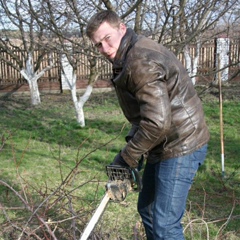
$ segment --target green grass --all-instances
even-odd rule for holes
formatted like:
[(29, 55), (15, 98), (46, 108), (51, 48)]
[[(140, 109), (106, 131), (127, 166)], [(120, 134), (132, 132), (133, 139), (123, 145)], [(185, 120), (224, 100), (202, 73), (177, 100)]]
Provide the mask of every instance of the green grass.
[[(0, 178), (14, 188), (33, 209), (37, 209), (38, 214), (48, 221), (55, 221), (56, 233), (60, 240), (73, 239), (73, 231), (71, 227), (74, 222), (77, 236), (79, 235), (93, 211), (97, 206), (105, 192), (105, 184), (107, 180), (105, 173), (105, 166), (111, 162), (113, 158), (124, 145), (124, 138), (129, 128), (128, 124), (123, 116), (114, 93), (104, 93), (100, 94), (93, 94), (84, 108), (86, 124), (85, 128), (79, 127), (76, 121), (72, 101), (69, 95), (42, 95), (42, 105), (31, 108), (28, 96), (1, 97), (0, 102), (0, 157), (1, 161)], [(240, 103), (236, 100), (225, 100), (223, 106), (225, 165), (225, 178), (222, 177), (219, 117), (219, 107), (217, 98), (209, 98), (207, 96), (202, 99), (211, 136), (207, 158), (205, 163), (198, 172), (189, 195), (186, 214), (183, 219), (183, 225), (185, 229), (186, 239), (200, 240), (205, 239), (240, 239), (240, 187), (240, 147)], [(122, 204), (110, 203), (96, 229), (95, 233), (103, 239), (124, 239), (128, 240), (133, 239), (133, 229), (137, 227), (139, 239), (144, 239), (140, 218), (136, 210), (137, 194), (132, 192)], [(5, 209), (0, 216), (0, 226), (2, 230), (0, 234), (0, 239), (8, 240), (20, 235), (20, 231), (13, 231), (13, 226), (9, 223), (15, 224), (15, 229), (26, 225), (32, 214), (24, 208), (24, 204), (6, 186), (0, 185), (0, 198), (1, 210)], [(28, 225), (41, 237), (47, 234), (45, 229), (40, 232), (37, 221), (33, 218)], [(74, 210), (77, 217), (76, 221), (69, 219), (73, 214), (70, 209)], [(36, 208), (42, 203), (41, 209)]]

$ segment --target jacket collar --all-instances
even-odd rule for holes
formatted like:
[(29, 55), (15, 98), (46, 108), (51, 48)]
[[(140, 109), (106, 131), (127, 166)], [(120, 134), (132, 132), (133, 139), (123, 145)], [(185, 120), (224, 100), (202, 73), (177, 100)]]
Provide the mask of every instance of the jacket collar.
[(117, 71), (122, 69), (124, 63), (127, 56), (127, 54), (132, 47), (135, 43), (137, 40), (137, 35), (132, 29), (128, 28), (125, 35), (123, 37), (120, 44), (119, 48), (113, 61), (113, 70), (115, 70)]

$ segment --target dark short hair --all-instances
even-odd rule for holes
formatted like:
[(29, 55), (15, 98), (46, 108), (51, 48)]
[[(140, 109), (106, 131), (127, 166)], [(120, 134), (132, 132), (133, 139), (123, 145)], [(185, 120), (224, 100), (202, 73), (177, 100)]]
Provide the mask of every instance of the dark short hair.
[(97, 13), (92, 16), (87, 25), (86, 32), (87, 36), (91, 39), (94, 33), (95, 33), (102, 23), (106, 22), (110, 24), (113, 27), (118, 27), (121, 22), (121, 18), (118, 16), (116, 12), (109, 10), (104, 10), (102, 11)]

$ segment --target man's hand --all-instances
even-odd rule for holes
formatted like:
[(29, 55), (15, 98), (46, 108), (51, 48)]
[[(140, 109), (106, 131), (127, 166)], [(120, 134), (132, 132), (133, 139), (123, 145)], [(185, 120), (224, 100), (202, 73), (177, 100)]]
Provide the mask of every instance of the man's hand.
[(117, 165), (126, 167), (130, 167), (129, 166), (125, 161), (121, 155), (121, 150), (115, 157), (112, 163), (110, 164), (113, 165)]

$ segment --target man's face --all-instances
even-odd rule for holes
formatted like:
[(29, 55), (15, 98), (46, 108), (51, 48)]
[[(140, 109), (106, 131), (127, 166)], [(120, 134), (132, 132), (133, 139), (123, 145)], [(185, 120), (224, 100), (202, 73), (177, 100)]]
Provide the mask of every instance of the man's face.
[(118, 28), (114, 27), (112, 27), (109, 23), (105, 22), (103, 22), (98, 29), (93, 35), (92, 40), (93, 44), (97, 47), (98, 51), (107, 58), (113, 60), (115, 57), (121, 41), (122, 37), (125, 35), (126, 31), (126, 26), (122, 23), (121, 22)]

